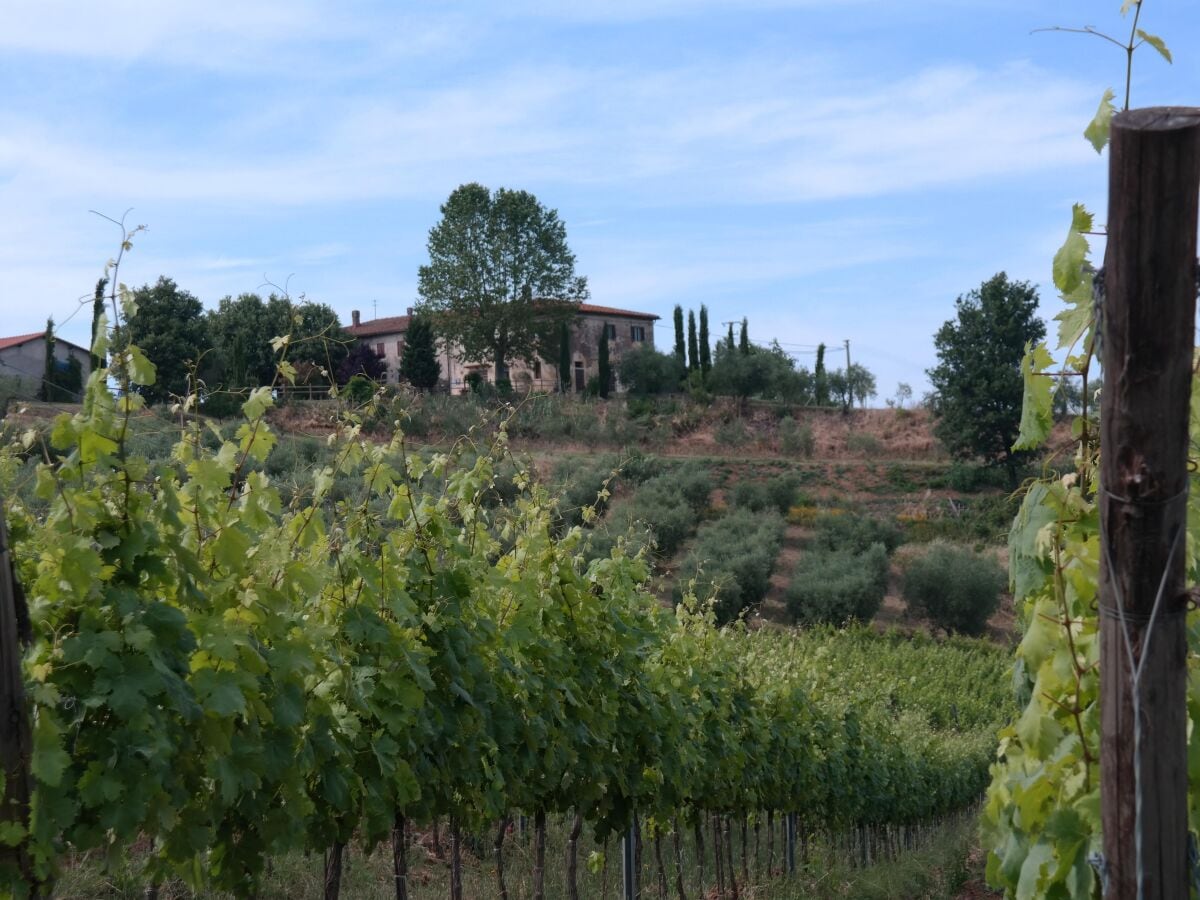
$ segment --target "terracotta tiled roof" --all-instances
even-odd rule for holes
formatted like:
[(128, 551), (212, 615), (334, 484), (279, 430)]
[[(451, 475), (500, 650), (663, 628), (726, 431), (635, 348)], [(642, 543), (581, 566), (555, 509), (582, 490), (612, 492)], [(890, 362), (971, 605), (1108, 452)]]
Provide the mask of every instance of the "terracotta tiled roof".
[[(346, 331), (355, 337), (364, 338), (387, 334), (402, 333), (407, 332), (412, 317), (408, 315), (372, 319), (346, 327)], [(653, 321), (661, 318), (654, 314), (584, 303), (579, 306), (580, 314), (616, 316)]]
[[(0, 351), (19, 346), (35, 340), (43, 340), (45, 336), (45, 331), (40, 332), (9, 337), (0, 337)], [(56, 343), (70, 347), (83, 353), (91, 353), (88, 349), (69, 341), (64, 340), (62, 337), (56, 336), (55, 339)]]
[(36, 339), (44, 339), (45, 331), (29, 334), (10, 337), (0, 337), (0, 350), (4, 350), (12, 347), (16, 347), (24, 344)]
[(660, 318), (658, 315), (648, 313), (583, 303), (579, 307), (580, 313), (585, 314), (618, 316), (651, 320), (656, 320)]
[(403, 333), (407, 331), (411, 320), (410, 315), (379, 318), (360, 323), (362, 324), (347, 326), (346, 331), (355, 336), (360, 338), (393, 333)]

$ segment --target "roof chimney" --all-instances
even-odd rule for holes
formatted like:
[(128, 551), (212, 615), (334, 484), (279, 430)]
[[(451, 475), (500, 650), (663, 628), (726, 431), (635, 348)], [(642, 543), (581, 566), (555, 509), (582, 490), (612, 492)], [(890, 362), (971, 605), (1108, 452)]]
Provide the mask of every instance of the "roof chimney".
[(412, 318), (413, 312), (413, 307), (409, 306), (408, 308), (407, 306), (407, 315)]
[(360, 326), (360, 310), (352, 310), (352, 326)]

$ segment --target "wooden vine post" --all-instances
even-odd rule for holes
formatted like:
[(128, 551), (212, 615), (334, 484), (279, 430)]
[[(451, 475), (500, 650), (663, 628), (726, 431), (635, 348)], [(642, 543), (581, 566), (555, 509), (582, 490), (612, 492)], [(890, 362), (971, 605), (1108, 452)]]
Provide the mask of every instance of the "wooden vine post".
[[(21, 663), (23, 644), (28, 641), (28, 620), (23, 597), (16, 582), (10, 555), (4, 505), (0, 501), (0, 718), (0, 763), (3, 767), (4, 790), (0, 812), (0, 824), (17, 824), (24, 828), (29, 825), (30, 769), (32, 745), (31, 725), (24, 687)], [(31, 861), (23, 842), (15, 848), (0, 842), (0, 869), (16, 868), (32, 893), (37, 894), (38, 886), (34, 877)]]
[(1194, 344), (1198, 197), (1200, 186), (1200, 108), (1151, 108), (1124, 112), (1114, 118), (1111, 132), (1109, 206), (1102, 336), (1101, 491), (1099, 499), (1102, 531), (1100, 594), (1101, 680), (1101, 786), (1104, 857), (1100, 867), (1105, 900), (1188, 898), (1188, 823), (1187, 819), (1185, 559), (1190, 399)]

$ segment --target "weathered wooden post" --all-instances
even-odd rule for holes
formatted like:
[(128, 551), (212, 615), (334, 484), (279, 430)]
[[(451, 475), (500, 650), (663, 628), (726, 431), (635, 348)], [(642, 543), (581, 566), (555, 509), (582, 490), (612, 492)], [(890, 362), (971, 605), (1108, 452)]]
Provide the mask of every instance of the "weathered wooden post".
[(630, 826), (622, 838), (622, 900), (636, 900), (639, 892), (638, 885), (638, 877), (635, 847), (637, 822), (636, 823), (636, 813), (631, 816)]
[[(0, 717), (0, 758), (5, 780), (0, 817), (0, 823), (15, 823), (26, 829), (29, 823), (31, 726), (21, 667), (22, 648), (29, 636), (23, 633), (28, 627), (27, 612), (14, 575), (9, 547), (4, 504), (0, 501)], [(19, 873), (36, 897), (39, 890), (24, 843), (14, 848), (0, 842), (0, 871)]]
[(1102, 550), (1099, 606), (1101, 615), (1101, 778), (1105, 897), (1112, 900), (1188, 898), (1188, 851), (1186, 737), (1186, 657), (1184, 561), (1188, 475), (1189, 402), (1194, 349), (1198, 196), (1200, 188), (1200, 108), (1155, 108), (1129, 111), (1114, 117), (1111, 134), (1109, 207), (1102, 336), (1101, 493)]

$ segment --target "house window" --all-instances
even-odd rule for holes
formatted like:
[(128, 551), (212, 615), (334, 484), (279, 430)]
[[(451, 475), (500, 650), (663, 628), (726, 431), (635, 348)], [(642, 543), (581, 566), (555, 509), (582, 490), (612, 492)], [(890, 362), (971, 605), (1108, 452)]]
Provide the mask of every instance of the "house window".
[(376, 355), (380, 357), (385, 357), (385, 346), (383, 342), (379, 342), (376, 346)]
[(631, 325), (631, 340), (635, 342), (645, 342), (645, 330), (644, 326), (638, 325)]
[(616, 328), (614, 324), (606, 323), (605, 326), (605, 331), (609, 340), (615, 340), (616, 336)]

